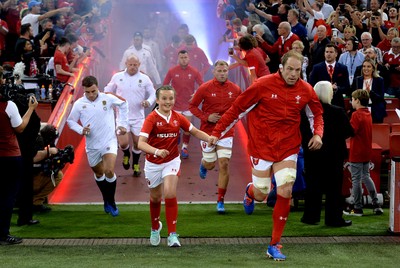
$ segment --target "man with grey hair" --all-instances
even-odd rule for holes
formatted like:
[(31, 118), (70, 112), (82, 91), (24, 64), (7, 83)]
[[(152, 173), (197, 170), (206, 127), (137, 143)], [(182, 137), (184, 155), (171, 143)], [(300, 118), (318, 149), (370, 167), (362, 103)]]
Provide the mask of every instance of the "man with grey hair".
[(256, 37), (260, 44), (260, 47), (268, 54), (274, 54), (278, 53), (279, 57), (281, 58), (284, 54), (292, 49), (292, 43), (297, 40), (301, 39), (295, 34), (291, 32), (291, 27), (289, 23), (287, 22), (281, 22), (278, 27), (278, 31), (279, 37), (277, 41), (272, 45), (270, 45), (259, 37), (260, 36), (256, 36)]
[(399, 58), (400, 52), (400, 37), (396, 37), (392, 39), (391, 44), (391, 49), (387, 52), (385, 53), (383, 57), (383, 61), (385, 66), (388, 70), (389, 74), (389, 82), (388, 86), (387, 91), (388, 94), (393, 95), (400, 99), (400, 56)]
[(272, 34), (270, 30), (266, 25), (262, 24), (257, 24), (252, 27), (253, 36), (256, 35), (257, 35), (261, 36), (263, 40), (267, 41), (269, 44), (273, 44), (276, 41)]
[(379, 63), (381, 64), (383, 62), (383, 58), (382, 51), (378, 48), (374, 46), (372, 46), (372, 37), (371, 33), (367, 32), (363, 32), (361, 35), (362, 47), (363, 45), (362, 51), (360, 51), (364, 53), (368, 48), (372, 48), (374, 51), (376, 55), (376, 56), (375, 60)]

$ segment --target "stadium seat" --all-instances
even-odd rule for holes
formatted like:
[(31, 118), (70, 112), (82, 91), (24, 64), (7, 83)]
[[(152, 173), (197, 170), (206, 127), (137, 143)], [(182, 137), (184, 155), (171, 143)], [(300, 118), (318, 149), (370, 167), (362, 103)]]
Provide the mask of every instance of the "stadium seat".
[(390, 123), (388, 124), (396, 123), (400, 123), (400, 121), (399, 117), (396, 112), (395, 109), (386, 109), (387, 115), (384, 119), (384, 123)]
[(376, 143), (382, 147), (382, 154), (385, 155), (389, 153), (390, 146), (389, 142), (390, 128), (390, 124), (386, 123), (382, 123), (378, 124), (373, 124), (372, 127), (372, 143)]
[(400, 155), (400, 133), (391, 133), (390, 136), (390, 157), (397, 156), (395, 157), (399, 157)]
[(391, 133), (400, 133), (400, 123), (392, 123), (391, 126)]
[(393, 109), (400, 108), (400, 106), (399, 99), (397, 98), (385, 98), (386, 104), (386, 109)]

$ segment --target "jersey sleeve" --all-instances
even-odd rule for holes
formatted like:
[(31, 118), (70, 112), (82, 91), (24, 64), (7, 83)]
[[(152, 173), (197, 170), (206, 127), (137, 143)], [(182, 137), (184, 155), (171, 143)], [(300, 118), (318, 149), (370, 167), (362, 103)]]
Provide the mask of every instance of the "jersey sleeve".
[(143, 136), (144, 137), (149, 138), (149, 136), (153, 129), (154, 125), (154, 112), (150, 114), (148, 114), (150, 115), (146, 118), (144, 122), (140, 133), (139, 136)]

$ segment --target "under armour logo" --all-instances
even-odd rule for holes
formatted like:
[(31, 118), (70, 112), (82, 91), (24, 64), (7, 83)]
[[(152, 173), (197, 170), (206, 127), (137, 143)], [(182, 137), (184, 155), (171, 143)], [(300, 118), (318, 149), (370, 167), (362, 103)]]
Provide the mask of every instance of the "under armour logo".
[(301, 98), (298, 94), (295, 98), (296, 98), (296, 104), (299, 104), (299, 102)]
[(284, 217), (280, 216), (279, 218), (280, 220), (284, 220), (287, 221), (287, 217)]
[(163, 123), (161, 122), (157, 122), (156, 124), (158, 127), (163, 125)]
[(216, 93), (212, 93), (211, 95), (212, 97), (216, 97)]
[(277, 99), (277, 94), (272, 94), (271, 97), (273, 99)]
[(176, 225), (177, 221), (178, 220), (175, 220), (171, 223), (174, 225)]
[(179, 77), (179, 74), (175, 74), (175, 77)]
[(177, 169), (173, 168), (172, 169), (171, 168), (172, 172), (177, 172)]

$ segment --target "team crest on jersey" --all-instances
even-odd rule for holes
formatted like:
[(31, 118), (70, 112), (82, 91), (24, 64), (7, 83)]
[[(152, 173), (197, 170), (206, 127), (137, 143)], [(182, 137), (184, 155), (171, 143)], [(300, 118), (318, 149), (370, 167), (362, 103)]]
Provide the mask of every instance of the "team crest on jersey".
[(109, 151), (110, 151), (110, 147), (107, 147), (106, 150)]
[(232, 98), (233, 93), (231, 92), (228, 93), (230, 99), (231, 98)]
[(83, 108), (81, 109), (86, 109), (88, 107), (85, 105), (81, 107)]
[(300, 102), (301, 97), (298, 95), (294, 98), (296, 99), (296, 104), (299, 104)]
[(140, 78), (139, 80), (138, 83), (139, 81), (138, 87), (141, 87), (142, 81)]
[(178, 122), (179, 121), (175, 120), (174, 119), (173, 124), (175, 127), (178, 126)]
[(123, 80), (121, 77), (119, 81), (122, 82)]
[(188, 74), (188, 79), (191, 79), (192, 75), (193, 74)]
[(253, 166), (257, 166), (259, 163), (259, 158), (252, 158), (252, 160)]
[(107, 103), (104, 99), (102, 102), (103, 106), (103, 110), (106, 111), (107, 111), (107, 107), (106, 106)]

